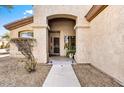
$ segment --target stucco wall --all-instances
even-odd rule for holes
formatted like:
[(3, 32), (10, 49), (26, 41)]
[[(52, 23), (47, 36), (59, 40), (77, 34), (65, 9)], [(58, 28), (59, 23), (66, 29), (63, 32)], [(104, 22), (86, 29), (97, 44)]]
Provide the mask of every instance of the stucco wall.
[[(41, 6), (36, 5), (36, 7), (35, 5), (33, 9), (34, 11), (34, 31), (36, 34), (35, 27), (37, 30), (37, 28), (41, 29), (42, 34), (43, 35), (44, 32), (45, 34), (45, 31), (42, 31), (42, 28), (46, 27), (47, 29), (48, 25), (48, 19), (50, 19), (52, 15), (52, 18), (74, 18), (76, 21), (76, 30), (81, 31), (87, 30), (85, 28), (85, 27), (84, 28), (84, 29), (79, 27), (84, 26), (87, 26), (87, 22), (84, 19), (84, 17), (89, 10), (92, 6), (90, 5), (72, 5), (74, 6), (70, 5), (44, 5), (46, 6), (42, 5)], [(81, 56), (79, 56), (81, 55), (85, 57), (86, 52), (87, 50), (85, 46), (83, 46), (81, 48), (81, 46), (82, 44), (78, 41), (77, 40), (80, 40), (81, 40), (81, 39), (77, 39), (76, 41), (77, 42), (79, 43), (75, 43), (80, 46), (80, 47), (78, 47), (78, 50), (76, 47), (76, 52), (80, 53), (78, 54), (81, 54), (76, 56), (77, 59), (80, 59), (80, 62), (89, 62), (85, 60), (82, 60)], [(41, 56), (39, 60), (45, 60), (47, 56)], [(48, 41), (44, 39), (43, 39), (38, 42), (43, 42), (47, 44)], [(89, 39), (85, 39), (83, 40), (82, 38), (82, 41), (83, 42), (87, 42), (88, 41), (85, 41)], [(39, 55), (44, 55), (44, 52), (41, 51), (40, 53), (42, 53)], [(83, 36), (83, 33), (80, 33), (80, 37), (79, 38)], [(80, 51), (82, 48), (83, 47), (84, 50), (83, 52)], [(89, 32), (87, 31), (86, 31), (85, 34)], [(45, 39), (47, 36), (46, 34), (46, 37), (43, 36)], [(65, 54), (61, 52), (62, 53), (61, 55)], [(40, 33), (38, 34), (42, 37), (40, 34)], [(37, 38), (36, 36), (37, 40), (40, 40)], [(84, 43), (83, 43), (83, 45), (86, 44)], [(43, 45), (38, 45), (41, 46)], [(48, 50), (47, 48), (46, 51)], [(84, 52), (85, 50), (85, 54)], [(87, 54), (86, 56), (88, 56)], [(77, 62), (79, 62), (78, 60)], [(44, 40), (46, 41), (43, 41)], [(47, 63), (47, 60), (46, 61)]]
[(85, 15), (89, 10), (92, 6), (93, 5), (37, 5), (33, 7), (34, 11), (34, 23), (37, 24), (43, 25), (47, 25), (47, 21), (48, 23), (47, 18), (48, 17), (52, 15), (63, 14), (65, 14), (77, 16), (77, 20), (76, 20), (78, 24), (82, 25), (81, 24), (83, 23), (83, 19)]
[[(11, 31), (10, 32), (10, 38), (18, 38), (18, 33), (22, 31), (33, 31), (32, 26), (32, 24), (27, 25), (16, 29), (15, 29)], [(18, 50), (18, 49), (14, 43), (11, 43), (10, 46), (10, 53), (12, 57), (24, 57)]]
[(75, 58), (77, 63), (90, 63), (91, 61), (91, 42), (92, 44), (90, 35), (91, 34), (90, 27), (89, 26), (85, 26), (81, 25), (83, 26), (76, 28), (76, 53)]
[(35, 47), (34, 48), (34, 55), (37, 61), (37, 62), (42, 63), (46, 63), (48, 60), (48, 31), (46, 27), (39, 27), (37, 28), (38, 27), (34, 28), (34, 38), (36, 39), (36, 43), (37, 43)]
[(64, 48), (64, 36), (75, 36), (74, 25), (75, 27), (75, 22), (71, 20), (67, 19), (54, 19), (56, 20), (52, 20), (50, 23), (50, 30), (55, 31), (60, 31), (60, 56), (66, 56), (66, 52)]
[(114, 77), (119, 80), (123, 82), (124, 84), (124, 6), (109, 6), (104, 10), (94, 19), (92, 21), (90, 25), (91, 25), (91, 37), (90, 35), (92, 42), (92, 64), (94, 65), (103, 71)]

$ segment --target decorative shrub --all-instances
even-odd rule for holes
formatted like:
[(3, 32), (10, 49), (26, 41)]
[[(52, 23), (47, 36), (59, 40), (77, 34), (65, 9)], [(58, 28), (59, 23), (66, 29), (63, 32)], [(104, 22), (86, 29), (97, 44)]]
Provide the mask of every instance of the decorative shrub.
[(5, 46), (5, 48), (10, 48), (10, 42), (8, 42)]
[(29, 72), (35, 71), (36, 69), (36, 65), (37, 63), (32, 52), (32, 50), (36, 41), (35, 39), (31, 38), (14, 38), (10, 40), (12, 41), (11, 42), (15, 43), (21, 53), (25, 56), (26, 60), (23, 62), (27, 63), (25, 65), (25, 69)]
[(68, 58), (71, 53), (74, 57), (76, 50), (67, 50), (66, 56), (67, 56)]
[(68, 58), (71, 53), (74, 57), (76, 50), (75, 46), (72, 46), (67, 43), (65, 43), (64, 48), (65, 50), (66, 48), (66, 55)]
[(2, 44), (0, 47), (2, 49), (3, 49), (5, 45), (3, 41)]

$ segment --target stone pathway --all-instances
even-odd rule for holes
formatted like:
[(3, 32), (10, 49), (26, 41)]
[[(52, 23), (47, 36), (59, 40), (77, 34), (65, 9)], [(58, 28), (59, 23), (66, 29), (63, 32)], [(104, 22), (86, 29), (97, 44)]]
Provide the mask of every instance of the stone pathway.
[(66, 61), (61, 60), (59, 61), (56, 60), (52, 61), (53, 66), (52, 67), (43, 85), (43, 87), (80, 87), (81, 86), (74, 72), (71, 63), (72, 65), (72, 61), (71, 60), (69, 61), (70, 60)]

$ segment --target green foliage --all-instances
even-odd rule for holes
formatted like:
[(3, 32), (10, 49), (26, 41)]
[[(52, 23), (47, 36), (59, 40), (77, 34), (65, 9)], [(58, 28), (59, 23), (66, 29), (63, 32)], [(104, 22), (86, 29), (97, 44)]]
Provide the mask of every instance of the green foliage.
[[(5, 33), (2, 37), (2, 41), (3, 39), (2, 44), (0, 47), (1, 49), (5, 48), (9, 48), (10, 46), (10, 41), (9, 43), (10, 37), (10, 33), (9, 32)], [(5, 40), (5, 41), (4, 42), (4, 40)], [(7, 44), (7, 42), (8, 42), (8, 43)]]
[(9, 32), (5, 33), (2, 37), (4, 39), (9, 40), (10, 38), (10, 33)]
[(3, 41), (0, 47), (0, 49), (9, 48), (10, 48), (10, 44), (9, 41), (6, 45)]
[(10, 48), (10, 42), (8, 42), (5, 46), (5, 48)]
[(76, 50), (75, 46), (69, 46), (69, 44), (67, 43), (65, 43), (64, 49), (66, 49), (66, 55), (68, 58), (70, 54), (75, 55)]
[(69, 56), (69, 54), (75, 55), (76, 50), (67, 50), (66, 55), (68, 58)]
[(12, 8), (13, 10), (13, 5), (0, 5), (0, 8), (6, 8), (9, 12)]
[(15, 39), (11, 39), (11, 42), (15, 43), (21, 53), (25, 56), (26, 60), (23, 62), (27, 63), (25, 65), (25, 69), (29, 72), (35, 71), (36, 69), (36, 65), (37, 63), (33, 55), (32, 50), (36, 41), (35, 39), (31, 38), (13, 38)]
[(67, 43), (65, 43), (64, 48), (64, 49), (68, 49), (69, 48), (69, 44)]
[(3, 49), (5, 45), (4, 46), (4, 42), (2, 42), (2, 46), (1, 44), (0, 48)]

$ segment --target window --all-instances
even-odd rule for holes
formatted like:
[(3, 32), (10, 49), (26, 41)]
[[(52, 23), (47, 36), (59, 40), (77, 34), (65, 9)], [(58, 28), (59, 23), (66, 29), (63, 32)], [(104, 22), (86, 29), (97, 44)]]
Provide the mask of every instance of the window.
[[(33, 32), (31, 31), (22, 31), (18, 33), (18, 37), (25, 38), (33, 38)], [(21, 50), (19, 46), (18, 49), (19, 52)]]
[(33, 32), (29, 31), (21, 31), (23, 32), (19, 32), (19, 37), (30, 38), (34, 37), (33, 36)]
[(74, 36), (66, 36), (64, 37), (64, 41), (67, 45), (68, 43), (68, 48), (74, 50), (76, 49), (76, 37)]
[(73, 50), (74, 49), (76, 48), (76, 41), (75, 36), (68, 36), (68, 40), (69, 48)]

